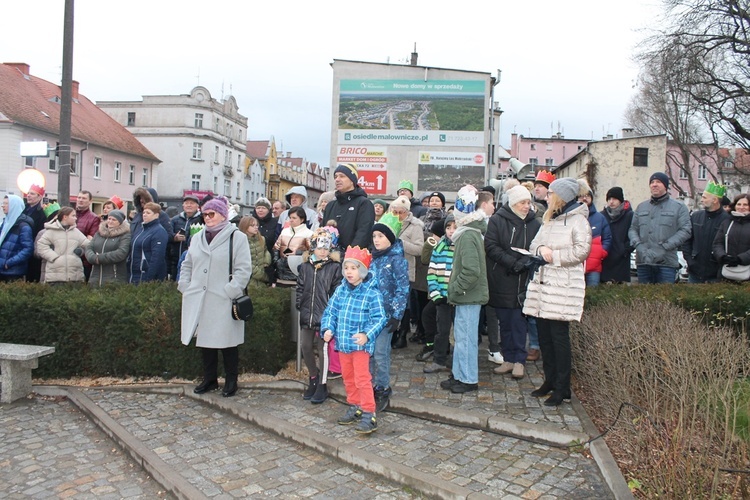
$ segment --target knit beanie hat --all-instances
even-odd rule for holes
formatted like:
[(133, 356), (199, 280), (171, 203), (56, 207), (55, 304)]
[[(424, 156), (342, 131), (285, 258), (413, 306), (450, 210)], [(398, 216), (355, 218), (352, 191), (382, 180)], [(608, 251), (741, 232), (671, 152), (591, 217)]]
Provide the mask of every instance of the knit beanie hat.
[(224, 219), (228, 219), (229, 208), (227, 203), (224, 198), (214, 198), (206, 202), (202, 207), (202, 213), (213, 211), (223, 216)]
[(531, 201), (531, 196), (529, 190), (523, 186), (519, 185), (512, 188), (507, 192), (508, 202), (508, 206), (511, 207), (522, 201), (527, 200)]
[(371, 253), (367, 249), (363, 249), (358, 246), (353, 247), (349, 246), (346, 250), (343, 263), (345, 264), (348, 261), (355, 263), (358, 268), (360, 276), (363, 280), (367, 276), (369, 267), (372, 259)]
[(347, 163), (345, 164), (339, 164), (334, 171), (334, 175), (337, 173), (342, 173), (348, 177), (356, 187), (358, 184), (358, 175), (356, 165), (352, 163)]
[(272, 205), (270, 201), (265, 197), (261, 197), (257, 199), (255, 203), (255, 207), (261, 206), (266, 208), (270, 211), (272, 209)]
[(618, 199), (622, 204), (625, 200), (624, 199), (624, 193), (622, 188), (620, 187), (612, 187), (607, 191), (606, 196), (606, 200), (613, 198)]
[(125, 219), (125, 214), (119, 210), (111, 210), (107, 215), (108, 218), (112, 218), (117, 219), (120, 224), (122, 224)]
[(388, 209), (388, 205), (384, 200), (380, 199), (376, 199), (374, 200), (373, 201), (373, 205), (379, 205), (382, 207), (384, 212), (386, 212)]
[(429, 194), (429, 198), (431, 199), (433, 197), (438, 197), (441, 201), (442, 206), (444, 207), (445, 205), (445, 197), (443, 193), (439, 192), (433, 192)]
[(445, 235), (445, 227), (447, 218), (443, 218), (434, 222), (429, 231), (438, 237), (441, 238)]
[(407, 211), (411, 210), (411, 202), (408, 197), (402, 195), (395, 199), (390, 205), (390, 210), (399, 209), (403, 209)]
[(456, 201), (454, 207), (454, 215), (457, 219), (464, 215), (470, 214), (475, 211), (478, 198), (476, 187), (469, 185), (464, 185), (457, 193)]
[(585, 179), (581, 178), (577, 180), (579, 187), (578, 197), (585, 196), (589, 196), (593, 199), (594, 195), (593, 191), (588, 183)]
[(550, 183), (549, 190), (555, 193), (567, 203), (576, 199), (577, 199), (579, 190), (579, 184), (574, 178), (561, 178), (555, 180)]
[(661, 172), (655, 172), (650, 176), (649, 181), (649, 185), (653, 180), (657, 180), (663, 184), (668, 191), (669, 189), (669, 179), (667, 175), (665, 173)]
[(402, 224), (398, 217), (392, 213), (385, 213), (378, 222), (373, 225), (372, 231), (379, 231), (389, 240), (391, 244), (394, 244), (402, 228)]
[(338, 228), (331, 226), (323, 226), (316, 229), (311, 239), (311, 249), (314, 250), (320, 248), (330, 250), (336, 247), (338, 243), (339, 235)]

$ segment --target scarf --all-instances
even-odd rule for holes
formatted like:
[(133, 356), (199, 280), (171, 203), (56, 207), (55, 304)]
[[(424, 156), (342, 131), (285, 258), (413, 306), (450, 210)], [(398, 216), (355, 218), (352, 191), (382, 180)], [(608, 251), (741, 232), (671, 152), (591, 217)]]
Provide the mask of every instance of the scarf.
[(205, 226), (204, 230), (206, 233), (206, 238), (208, 243), (210, 244), (214, 237), (225, 227), (230, 223), (226, 219), (213, 227)]

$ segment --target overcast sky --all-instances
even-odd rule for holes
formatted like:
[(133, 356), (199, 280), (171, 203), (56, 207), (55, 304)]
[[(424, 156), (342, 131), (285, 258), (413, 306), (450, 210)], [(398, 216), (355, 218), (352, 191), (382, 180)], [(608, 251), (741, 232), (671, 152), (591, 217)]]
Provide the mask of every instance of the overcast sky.
[[(80, 82), (80, 92), (92, 100), (140, 100), (143, 95), (187, 94), (197, 84), (205, 86), (215, 98), (234, 94), (241, 114), (248, 117), (248, 139), (263, 140), (273, 135), (279, 149), (327, 166), (329, 159), (333, 72), (330, 64), (336, 59), (383, 63), (406, 64), (416, 42), (419, 65), (490, 73), (503, 72), (495, 97), (503, 111), (500, 144), (508, 149), (512, 132), (542, 138), (560, 131), (569, 139), (597, 139), (608, 133), (619, 135), (638, 70), (631, 60), (635, 45), (646, 35), (641, 29), (654, 26), (657, 0), (618, 2), (595, 0), (493, 2), (469, 0), (458, 2), (417, 2), (382, 0), (378, 2), (214, 0), (131, 0), (126, 2), (76, 0), (73, 78)], [(25, 0), (6, 5), (0, 18), (0, 62), (27, 62), (33, 75), (59, 84), (61, 77), (64, 0)]]

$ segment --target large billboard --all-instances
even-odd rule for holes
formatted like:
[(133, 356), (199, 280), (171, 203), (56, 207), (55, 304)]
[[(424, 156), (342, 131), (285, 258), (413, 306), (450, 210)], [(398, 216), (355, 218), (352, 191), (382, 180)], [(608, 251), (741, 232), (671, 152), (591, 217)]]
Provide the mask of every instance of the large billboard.
[(483, 147), (485, 118), (485, 80), (371, 80), (341, 79), (339, 91), (338, 145), (357, 144), (428, 146), (456, 146)]
[(429, 191), (452, 192), (458, 191), (463, 185), (470, 184), (477, 186), (483, 185), (485, 177), (486, 157), (485, 153), (457, 152), (433, 151), (419, 151), (418, 182), (417, 190), (422, 191)]

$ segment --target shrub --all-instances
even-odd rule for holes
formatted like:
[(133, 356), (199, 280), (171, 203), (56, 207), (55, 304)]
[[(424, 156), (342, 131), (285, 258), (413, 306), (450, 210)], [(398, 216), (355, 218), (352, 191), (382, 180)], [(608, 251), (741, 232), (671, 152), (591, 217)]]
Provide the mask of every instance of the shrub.
[[(139, 285), (112, 285), (99, 289), (91, 289), (81, 284), (49, 285), (26, 283), (0, 284), (0, 342), (55, 346), (56, 354), (43, 358), (34, 374), (41, 377), (64, 378), (75, 376), (90, 376), (179, 377), (193, 379), (202, 373), (200, 355), (194, 347), (186, 348), (180, 341), (181, 296), (173, 282), (156, 282)], [(246, 323), (245, 343), (240, 346), (240, 372), (277, 373), (294, 354), (294, 344), (289, 340), (290, 322), (290, 293), (288, 289), (251, 288), (249, 292), (254, 301), (255, 313), (253, 320)], [(215, 313), (229, 315), (229, 309)]]
[[(725, 327), (711, 326), (709, 321), (678, 306), (659, 299), (648, 300), (632, 297), (625, 303), (617, 303), (611, 298), (587, 309), (580, 324), (574, 324), (571, 337), (576, 378), (587, 398), (587, 406), (600, 424), (613, 422), (622, 404), (627, 403), (620, 418), (608, 436), (608, 440), (616, 440), (619, 459), (642, 486), (640, 492), (651, 497), (694, 498), (730, 495), (737, 479), (724, 471), (746, 463), (748, 443), (738, 438), (747, 432), (741, 420), (747, 416), (746, 384), (737, 384), (748, 371), (750, 349), (746, 337)], [(644, 294), (661, 293), (654, 287), (639, 287)]]

